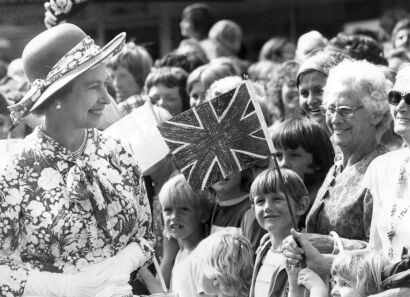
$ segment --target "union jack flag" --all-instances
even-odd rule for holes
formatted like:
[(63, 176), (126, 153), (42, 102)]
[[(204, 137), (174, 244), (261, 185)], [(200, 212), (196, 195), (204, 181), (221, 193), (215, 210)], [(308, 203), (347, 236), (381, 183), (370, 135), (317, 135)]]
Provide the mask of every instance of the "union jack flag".
[(159, 125), (158, 128), (174, 157), (179, 168), (185, 176), (188, 182), (195, 191), (199, 191), (231, 175), (247, 168), (259, 160), (265, 159), (271, 155), (271, 140), (267, 133), (266, 126), (258, 102), (250, 96), (249, 86), (243, 82), (240, 86), (211, 100), (182, 113)]

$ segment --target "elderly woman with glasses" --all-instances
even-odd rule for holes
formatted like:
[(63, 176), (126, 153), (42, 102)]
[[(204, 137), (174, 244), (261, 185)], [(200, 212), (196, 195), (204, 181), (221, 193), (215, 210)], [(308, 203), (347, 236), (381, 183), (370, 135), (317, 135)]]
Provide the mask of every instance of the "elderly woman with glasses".
[(324, 91), (324, 98), (321, 110), (325, 115), (327, 125), (332, 135), (333, 143), (341, 150), (341, 155), (335, 161), (319, 191), (306, 222), (307, 232), (327, 234), (331, 231), (336, 231), (340, 236), (351, 239), (368, 240), (371, 215), (371, 201), (365, 200), (365, 192), (361, 184), (366, 170), (370, 162), (377, 156), (387, 152), (385, 148), (379, 145), (377, 141), (377, 132), (389, 124), (391, 118), (386, 97), (390, 84), (380, 69), (365, 61), (353, 61), (345, 60), (330, 71)]
[[(367, 116), (367, 126), (384, 114), (385, 104), (383, 98), (387, 97), (394, 123), (394, 131), (403, 138), (407, 145), (405, 148), (387, 153), (374, 158), (380, 151), (373, 144), (373, 152), (371, 152), (371, 129), (361, 130), (357, 138), (361, 138), (358, 143), (369, 151), (357, 164), (368, 163), (366, 174), (360, 174), (359, 179), (362, 183), (356, 188), (361, 197), (361, 203), (357, 204), (349, 210), (352, 214), (360, 212), (370, 206), (368, 202), (372, 202), (372, 213), (368, 248), (373, 250), (380, 251), (394, 263), (400, 261), (405, 248), (410, 248), (410, 231), (408, 227), (410, 223), (410, 168), (409, 164), (410, 158), (409, 146), (410, 142), (410, 66), (406, 66), (399, 71), (393, 89), (386, 94), (386, 83), (382, 81), (381, 74), (377, 73), (375, 66), (369, 65), (366, 74), (367, 79), (371, 79), (373, 83), (364, 85), (364, 92), (371, 92), (364, 101), (359, 101), (357, 95), (351, 103), (350, 111), (344, 110), (345, 116), (351, 114), (357, 117), (359, 112), (364, 113), (369, 107), (369, 103), (379, 105), (383, 108), (371, 109)], [(306, 235), (292, 231), (293, 238), (288, 236), (284, 245), (284, 254), (289, 262), (295, 264), (304, 256), (308, 267), (323, 275), (329, 274), (333, 259), (333, 255), (321, 255), (313, 246)], [(339, 89), (331, 82), (332, 71), (325, 90), (325, 97), (329, 99), (325, 101), (326, 116), (336, 118), (341, 111), (336, 108), (349, 104), (349, 92), (340, 94), (343, 84), (339, 84)], [(410, 296), (410, 287), (399, 287), (401, 282), (392, 283), (384, 282), (386, 290), (381, 293), (370, 296), (377, 297)], [(367, 64), (367, 62), (344, 62), (334, 72), (343, 71), (350, 71), (350, 75), (346, 72), (346, 76), (363, 77), (364, 73), (357, 63)], [(350, 213), (345, 213), (346, 220), (352, 220), (351, 224), (354, 229), (363, 229), (363, 225), (368, 223), (368, 216), (364, 215), (363, 222), (354, 219)], [(342, 136), (349, 126), (342, 126), (338, 129), (335, 122), (334, 131), (340, 130), (337, 142), (342, 144)], [(340, 93), (339, 100), (334, 100), (335, 96), (329, 96), (333, 92)], [(355, 71), (346, 68), (348, 63), (353, 63)], [(404, 280), (403, 274), (397, 274), (396, 280)], [(345, 194), (344, 199), (351, 202), (351, 196)], [(354, 87), (356, 79), (351, 79), (350, 82)], [(339, 233), (348, 238), (353, 238), (348, 234)], [(382, 280), (390, 275), (383, 273)], [(334, 211), (339, 212), (339, 204)], [(375, 158), (369, 165), (368, 160)], [(300, 247), (296, 247), (296, 239)], [(346, 230), (352, 233), (352, 228)], [(340, 106), (332, 106), (333, 103)], [(386, 273), (398, 273), (394, 271)], [(380, 78), (376, 81), (375, 76)]]
[(106, 61), (122, 49), (125, 39), (125, 33), (120, 34), (102, 49), (76, 25), (62, 24), (42, 32), (28, 43), (23, 52), (22, 57), (25, 71), (31, 83), (31, 88), (20, 102), (10, 107), (12, 119), (15, 125), (23, 117), (33, 112), (44, 115), (45, 122), (24, 139), (14, 158), (0, 164), (0, 296), (64, 296), (68, 297), (105, 296), (133, 296), (129, 283), (130, 273), (144, 265), (152, 256), (154, 236), (151, 230), (151, 212), (140, 170), (131, 151), (118, 140), (107, 136), (97, 130), (105, 107), (111, 100), (106, 88), (107, 78)]

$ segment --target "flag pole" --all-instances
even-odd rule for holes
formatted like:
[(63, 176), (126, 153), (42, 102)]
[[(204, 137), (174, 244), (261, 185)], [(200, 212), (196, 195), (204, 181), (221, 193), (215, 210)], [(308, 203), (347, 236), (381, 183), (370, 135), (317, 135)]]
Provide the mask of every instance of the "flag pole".
[(298, 230), (297, 222), (296, 221), (293, 210), (292, 211), (290, 200), (286, 190), (282, 174), (275, 153), (275, 149), (267, 127), (261, 108), (257, 99), (251, 83), (247, 80), (245, 80), (245, 83), (251, 96), (251, 99), (253, 103), (262, 129), (266, 138), (271, 155), (273, 158), (277, 172), (278, 170), (279, 183), (283, 190), (283, 193), (285, 197), (294, 228), (296, 230)]
[(287, 204), (290, 215), (292, 220), (293, 226), (295, 230), (298, 230), (298, 226), (296, 221), (294, 213), (292, 209), (289, 197), (286, 189), (281, 171), (281, 169), (279, 166), (276, 155), (275, 153), (272, 153), (273, 158), (278, 174), (279, 178), (279, 182), (282, 188)]

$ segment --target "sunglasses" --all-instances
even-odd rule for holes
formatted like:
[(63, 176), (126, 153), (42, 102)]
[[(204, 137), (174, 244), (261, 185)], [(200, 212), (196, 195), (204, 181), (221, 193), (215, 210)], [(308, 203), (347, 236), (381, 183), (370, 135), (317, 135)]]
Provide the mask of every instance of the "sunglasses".
[(389, 104), (396, 106), (400, 103), (401, 100), (403, 99), (406, 104), (406, 105), (410, 106), (410, 93), (403, 94), (400, 92), (392, 90), (388, 94), (388, 100)]

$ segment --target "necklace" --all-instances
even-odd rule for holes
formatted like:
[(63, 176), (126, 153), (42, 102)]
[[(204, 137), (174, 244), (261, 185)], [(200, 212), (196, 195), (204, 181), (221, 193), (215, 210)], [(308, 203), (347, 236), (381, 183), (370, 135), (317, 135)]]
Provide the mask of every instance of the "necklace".
[(405, 194), (406, 188), (408, 181), (406, 170), (406, 166), (409, 161), (408, 157), (404, 162), (400, 169), (399, 177), (395, 195), (395, 202), (393, 203), (390, 215), (391, 216), (390, 227), (390, 231), (387, 232), (387, 236), (390, 242), (390, 246), (388, 252), (389, 259), (393, 259), (393, 239), (396, 235), (394, 229), (395, 225), (401, 220), (408, 211), (410, 205), (404, 208), (395, 219), (397, 208), (397, 201), (398, 197), (400, 197)]
[[(85, 148), (87, 140), (88, 131), (86, 129), (84, 132), (84, 136), (81, 144), (78, 149), (70, 153), (75, 157), (76, 158), (77, 158), (84, 153)], [(42, 134), (46, 137), (54, 140), (52, 137), (47, 134), (42, 126), (40, 126), (40, 130)]]
[(84, 137), (81, 144), (78, 149), (72, 152), (72, 155), (76, 158), (77, 158), (84, 153), (85, 148), (87, 140), (87, 130), (85, 130), (84, 133)]

